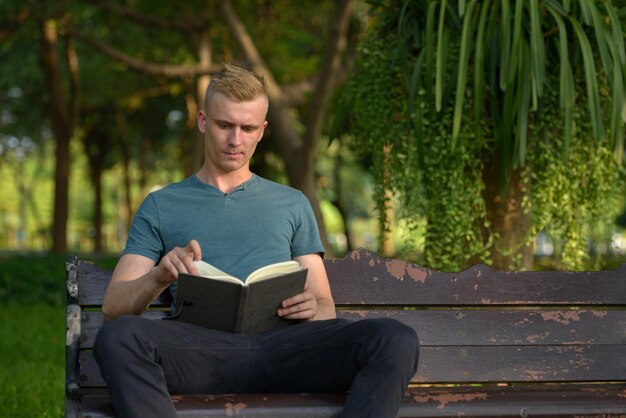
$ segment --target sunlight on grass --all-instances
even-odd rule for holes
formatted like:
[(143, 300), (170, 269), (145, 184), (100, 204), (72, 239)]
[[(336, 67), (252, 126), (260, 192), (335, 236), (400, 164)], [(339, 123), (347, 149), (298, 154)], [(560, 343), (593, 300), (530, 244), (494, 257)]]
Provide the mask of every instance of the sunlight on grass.
[(64, 307), (41, 304), (26, 305), (13, 304), (0, 306), (0, 379), (0, 417), (62, 417), (64, 413), (64, 349), (65, 311)]

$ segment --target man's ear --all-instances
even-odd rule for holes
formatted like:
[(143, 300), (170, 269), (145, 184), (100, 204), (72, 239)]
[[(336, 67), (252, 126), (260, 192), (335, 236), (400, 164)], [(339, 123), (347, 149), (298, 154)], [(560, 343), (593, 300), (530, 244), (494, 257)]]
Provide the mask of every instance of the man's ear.
[(258, 142), (259, 142), (263, 139), (265, 131), (268, 125), (268, 122), (266, 121), (264, 121), (263, 126), (263, 128), (259, 137), (257, 141)]
[(206, 133), (206, 129), (207, 119), (205, 114), (202, 110), (198, 112), (197, 124), (199, 131), (204, 134)]

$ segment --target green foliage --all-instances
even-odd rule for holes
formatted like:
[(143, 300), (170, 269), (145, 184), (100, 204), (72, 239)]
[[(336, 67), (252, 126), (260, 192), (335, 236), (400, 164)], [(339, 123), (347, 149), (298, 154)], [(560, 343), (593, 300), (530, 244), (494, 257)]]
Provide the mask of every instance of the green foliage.
[[(40, 71), (39, 52), (39, 42), (36, 23), (31, 20), (20, 26), (15, 33), (0, 45), (0, 65), (2, 69), (2, 75), (0, 79), (0, 141), (10, 137), (27, 137), (36, 143), (40, 140), (42, 113), (44, 109), (42, 98), (44, 94), (44, 85), (43, 76)], [(8, 6), (15, 6), (18, 2), (1, 2), (0, 16), (4, 16), (3, 9)], [(0, 158), (6, 155), (0, 147)]]
[[(483, 241), (481, 225), (487, 225), (485, 201), (481, 198), (484, 187), (482, 176), (483, 161), (474, 157), (487, 149), (488, 145), (485, 137), (476, 133), (467, 124), (461, 130), (456, 141), (448, 130), (453, 117), (451, 108), (447, 108), (424, 124), (423, 133), (425, 162), (424, 169), (425, 175), (423, 180), (426, 192), (424, 198), (424, 214), (428, 220), (424, 261), (427, 265), (450, 271), (458, 271), (470, 264), (472, 259), (488, 260), (492, 237)], [(406, 190), (402, 194), (410, 194), (410, 190)], [(457, 146), (451, 146), (455, 140)], [(407, 211), (406, 216), (412, 216)]]
[(63, 307), (36, 303), (37, 304), (0, 305), (0, 355), (2, 362), (0, 369), (0, 417), (22, 418), (39, 417), (62, 417), (64, 413), (64, 328), (65, 316)]
[[(397, 80), (400, 76), (397, 66), (391, 65), (393, 61), (393, 44), (395, 40), (393, 36), (373, 32), (361, 43), (360, 50), (361, 71), (352, 79), (348, 88), (350, 103), (344, 105), (353, 109), (354, 123), (364, 135), (358, 135), (355, 149), (363, 158), (370, 159), (372, 174), (376, 180), (374, 192), (374, 197), (378, 208), (382, 207), (387, 199), (386, 190), (392, 190), (402, 183), (402, 173), (394, 169), (404, 161), (408, 161), (406, 153), (395, 151), (399, 149), (405, 150), (405, 145), (411, 143), (409, 137), (410, 131), (404, 123), (380, 123), (382, 120), (400, 122), (406, 113), (404, 97), (405, 93)], [(379, 210), (382, 225), (386, 223), (385, 210)]]
[[(533, 229), (531, 237), (545, 229), (557, 242), (564, 243), (556, 250), (560, 258), (560, 269), (584, 269), (589, 263), (588, 245), (591, 238), (603, 238), (612, 233), (612, 227), (619, 212), (621, 196), (626, 185), (624, 168), (616, 161), (611, 144), (605, 142), (599, 143), (594, 140), (591, 127), (584, 114), (584, 105), (573, 114), (574, 127), (571, 137), (571, 144), (565, 144), (565, 138), (553, 126), (558, 126), (559, 118), (556, 95), (547, 93), (540, 117), (535, 128), (542, 133), (542, 140), (533, 142), (529, 155), (531, 191), (524, 206), (533, 213)], [(568, 152), (564, 154), (566, 147)]]
[[(53, 306), (65, 306), (66, 299), (65, 288), (65, 256), (60, 254), (16, 253), (5, 253), (0, 256), (0, 299), (8, 306), (39, 304), (45, 304)], [(111, 269), (115, 266), (117, 255), (103, 256), (87, 255), (83, 258), (96, 262), (101, 267)]]
[[(361, 43), (359, 49), (358, 71), (350, 79), (347, 96), (352, 114), (351, 122), (357, 141), (355, 148), (363, 158), (370, 161), (375, 182), (374, 194), (382, 223), (386, 222), (383, 206), (389, 197), (386, 191), (397, 191), (400, 204), (399, 218), (408, 220), (411, 227), (416, 228), (423, 216), (427, 219), (426, 244), (422, 262), (433, 267), (450, 270), (459, 270), (472, 256), (489, 254), (477, 227), (485, 216), (485, 204), (480, 198), (483, 187), (481, 178), (482, 162), (473, 157), (488, 145), (484, 136), (476, 134), (468, 123), (463, 126), (456, 147), (452, 148), (453, 138), (449, 129), (453, 114), (450, 105), (438, 114), (428, 103), (426, 90), (430, 86), (420, 85), (415, 97), (415, 108), (410, 109), (407, 104), (408, 86), (403, 81), (402, 60), (409, 57), (399, 57), (397, 51), (399, 41), (395, 32), (379, 23)], [(458, 46), (448, 45), (447, 54), (451, 57), (458, 53)]]
[[(104, 166), (103, 184), (105, 244), (110, 250), (117, 250), (123, 241), (126, 210), (126, 178), (129, 182), (128, 199), (131, 213), (152, 187), (178, 180), (189, 172), (196, 133), (194, 107), (190, 104), (195, 96), (195, 80), (191, 77), (174, 79), (134, 71), (93, 47), (85, 38), (95, 39), (141, 62), (170, 66), (198, 64), (199, 58), (198, 43), (202, 30), (207, 30), (212, 63), (230, 62), (243, 63), (242, 56), (219, 11), (220, 0), (192, 0), (182, 3), (140, 0), (130, 2), (94, 3), (77, 1), (47, 2), (9, 0), (0, 2), (0, 20), (8, 26), (24, 11), (29, 12), (27, 20), (0, 44), (0, 144), (0, 166), (10, 177), (3, 177), (0, 192), (4, 205), (0, 205), (0, 245), (14, 248), (17, 242), (32, 245), (31, 237), (39, 236), (37, 248), (45, 248), (50, 240), (54, 182), (48, 168), (54, 169), (54, 147), (46, 87), (40, 61), (40, 20), (51, 18), (58, 29), (59, 53), (62, 87), (67, 105), (71, 91), (65, 54), (68, 38), (73, 40), (78, 59), (79, 75), (79, 114), (71, 147), (70, 190), (68, 238), (70, 247), (88, 251), (94, 228), (93, 185), (88, 181), (96, 163)], [(299, 83), (310, 78), (318, 71), (331, 29), (329, 21), (336, 6), (334, 1), (304, 2), (296, 7), (288, 0), (267, 1), (263, 0), (246, 1), (234, 0), (233, 6), (252, 37), (256, 47), (280, 84)], [(36, 189), (32, 184), (37, 180), (37, 192), (45, 188), (44, 193), (15, 195), (12, 176), (17, 179), (23, 162), (28, 175), (25, 180), (27, 192)], [(270, 162), (278, 180), (284, 175), (283, 164), (274, 145)], [(35, 225), (31, 215), (32, 202), (40, 203), (41, 213)], [(15, 208), (22, 195), (27, 201), (26, 217)], [(298, 116), (306, 111), (306, 99), (297, 98), (300, 108), (293, 111)], [(46, 170), (30, 174), (32, 165), (45, 166)], [(175, 28), (175, 22), (189, 23), (182, 30)], [(17, 151), (31, 150), (24, 158), (18, 158)], [(11, 221), (10, 229), (5, 227), (5, 218)], [(94, 158), (85, 162), (86, 151)], [(117, 13), (118, 7), (131, 13)], [(14, 238), (18, 235), (28, 238), (24, 240)], [(273, 142), (270, 135), (264, 143)], [(196, 29), (206, 23), (205, 29)]]
[[(488, 262), (494, 250), (512, 255), (544, 228), (564, 242), (560, 252), (562, 268), (581, 268), (586, 257), (587, 240), (613, 217), (617, 208), (615, 199), (624, 183), (621, 166), (623, 139), (622, 115), (625, 69), (623, 34), (611, 2), (560, 3), (556, 1), (503, 1), (413, 1), (376, 3), (373, 28), (360, 45), (357, 62), (343, 105), (350, 109), (350, 128), (372, 167), (379, 211), (384, 222), (384, 205), (391, 191), (399, 195), (400, 216), (416, 223), (425, 217), (428, 223), (424, 260), (429, 267), (456, 271), (477, 261)], [(513, 248), (502, 248), (501, 231), (493, 230), (487, 212), (483, 171), (496, 161), (502, 174), (501, 191), (505, 195), (509, 176), (513, 170), (521, 170), (525, 193), (524, 210), (532, 215), (532, 231)], [(558, 77), (548, 70), (559, 68)]]

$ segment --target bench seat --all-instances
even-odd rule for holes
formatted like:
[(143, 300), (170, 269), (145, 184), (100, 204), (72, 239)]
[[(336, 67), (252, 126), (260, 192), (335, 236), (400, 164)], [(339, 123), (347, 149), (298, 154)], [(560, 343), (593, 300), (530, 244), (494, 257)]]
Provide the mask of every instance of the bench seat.
[[(405, 395), (398, 417), (515, 416), (545, 416), (626, 417), (626, 264), (613, 271), (587, 272), (497, 272), (482, 264), (458, 273), (438, 272), (402, 260), (386, 259), (361, 248), (342, 258), (325, 261), (339, 317), (354, 319), (385, 317), (394, 318), (415, 329), (420, 339), (420, 357), (418, 369)], [(67, 260), (68, 297), (66, 353), (66, 416), (71, 417), (114, 417), (103, 380), (91, 352), (95, 337), (103, 322), (101, 303), (111, 272), (71, 256)], [(174, 396), (173, 401), (182, 417), (329, 417), (338, 416), (346, 394), (249, 394), (215, 395)], [(172, 299), (165, 292), (143, 316), (157, 320), (164, 316)]]

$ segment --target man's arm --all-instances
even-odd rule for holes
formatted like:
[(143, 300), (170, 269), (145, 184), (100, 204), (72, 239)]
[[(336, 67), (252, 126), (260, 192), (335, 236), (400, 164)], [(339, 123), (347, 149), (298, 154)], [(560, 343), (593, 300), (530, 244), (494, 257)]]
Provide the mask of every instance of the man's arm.
[(293, 258), (304, 267), (308, 269), (308, 274), (304, 292), (284, 301), (281, 309), (278, 310), (279, 316), (289, 319), (310, 320), (315, 320), (332, 319), (336, 317), (335, 307), (330, 288), (327, 275), (322, 258), (319, 254), (310, 254)]
[(178, 278), (178, 272), (197, 274), (197, 270), (192, 261), (202, 258), (199, 244), (193, 239), (185, 248), (176, 247), (163, 257), (156, 267), (154, 261), (141, 255), (129, 254), (123, 255), (118, 262), (104, 296), (102, 308), (105, 318), (111, 320), (126, 314), (140, 315), (157, 298), (159, 294)]

